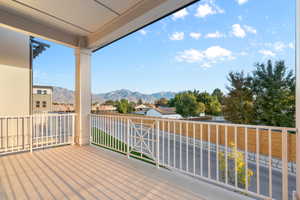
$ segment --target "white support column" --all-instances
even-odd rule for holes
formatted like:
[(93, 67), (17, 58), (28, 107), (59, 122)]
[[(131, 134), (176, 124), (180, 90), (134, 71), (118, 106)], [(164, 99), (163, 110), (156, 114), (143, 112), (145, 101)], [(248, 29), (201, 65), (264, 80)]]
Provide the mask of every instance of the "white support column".
[(296, 0), (296, 41), (295, 46), (296, 52), (295, 56), (296, 56), (296, 102), (296, 126), (297, 130), (296, 141), (296, 188), (297, 199), (300, 200), (300, 137), (299, 133), (300, 127), (300, 53), (300, 4), (300, 0)]
[(79, 145), (85, 145), (89, 144), (90, 130), (90, 120), (89, 115), (91, 111), (91, 50), (78, 48), (75, 51), (76, 62), (75, 93), (75, 100), (76, 122), (75, 143)]

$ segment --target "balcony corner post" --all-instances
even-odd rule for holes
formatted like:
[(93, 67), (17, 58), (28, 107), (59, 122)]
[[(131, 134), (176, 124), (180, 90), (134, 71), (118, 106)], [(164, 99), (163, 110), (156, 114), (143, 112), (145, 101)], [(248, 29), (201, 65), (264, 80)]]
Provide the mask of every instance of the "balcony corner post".
[(88, 145), (90, 142), (90, 123), (91, 101), (91, 50), (88, 49), (76, 48), (75, 51), (76, 66), (75, 79), (75, 110), (76, 114), (75, 119), (75, 144), (82, 146), (83, 145)]

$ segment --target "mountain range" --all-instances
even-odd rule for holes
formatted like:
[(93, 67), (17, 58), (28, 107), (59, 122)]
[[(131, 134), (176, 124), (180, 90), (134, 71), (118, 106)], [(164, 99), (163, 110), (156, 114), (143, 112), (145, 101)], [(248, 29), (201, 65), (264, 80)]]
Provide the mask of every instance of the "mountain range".
[[(121, 89), (119, 90), (113, 91), (105, 93), (93, 94), (92, 95), (92, 99), (93, 103), (97, 102), (102, 103), (108, 100), (112, 100), (129, 99), (127, 100), (136, 102), (140, 99), (144, 102), (150, 103), (154, 103), (157, 99), (164, 98), (169, 99), (174, 97), (176, 93), (174, 92), (160, 92), (149, 94), (145, 94), (138, 92), (131, 91), (127, 89)], [(59, 87), (53, 87), (53, 102), (64, 103), (74, 103), (74, 91), (65, 88)]]

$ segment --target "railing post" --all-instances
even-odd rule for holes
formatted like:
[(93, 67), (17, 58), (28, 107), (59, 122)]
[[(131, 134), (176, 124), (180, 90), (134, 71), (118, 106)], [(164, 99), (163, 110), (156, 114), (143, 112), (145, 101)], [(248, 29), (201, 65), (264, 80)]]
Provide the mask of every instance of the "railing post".
[(92, 116), (90, 113), (88, 116), (90, 125), (89, 126), (89, 143), (91, 146), (92, 143), (92, 139), (93, 141), (92, 136), (93, 130), (92, 123), (93, 125), (92, 120)]
[(75, 114), (72, 114), (72, 145), (76, 144), (75, 143)]
[(33, 115), (31, 115), (30, 118), (30, 151), (32, 154), (33, 150)]
[(130, 158), (130, 143), (129, 145), (130, 137), (130, 123), (128, 117), (127, 120), (127, 132), (126, 130), (127, 134), (127, 157)]
[(158, 169), (159, 167), (159, 161), (160, 157), (158, 156), (160, 156), (159, 147), (160, 140), (159, 139), (159, 120), (157, 120), (156, 123), (156, 138), (157, 136), (156, 143), (156, 165)]
[(282, 133), (282, 199), (288, 199), (288, 133), (286, 129), (284, 129), (284, 131)]

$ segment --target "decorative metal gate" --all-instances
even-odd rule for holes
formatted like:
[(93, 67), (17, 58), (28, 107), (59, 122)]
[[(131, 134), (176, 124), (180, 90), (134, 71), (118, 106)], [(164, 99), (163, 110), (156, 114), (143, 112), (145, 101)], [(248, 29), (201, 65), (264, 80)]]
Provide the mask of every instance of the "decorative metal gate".
[(141, 158), (154, 162), (158, 164), (159, 160), (159, 130), (158, 128), (159, 124), (155, 121), (151, 120), (141, 120), (143, 119), (136, 120), (132, 119), (128, 119), (128, 131), (129, 135), (127, 143), (130, 149), (130, 154), (135, 157), (138, 156)]

